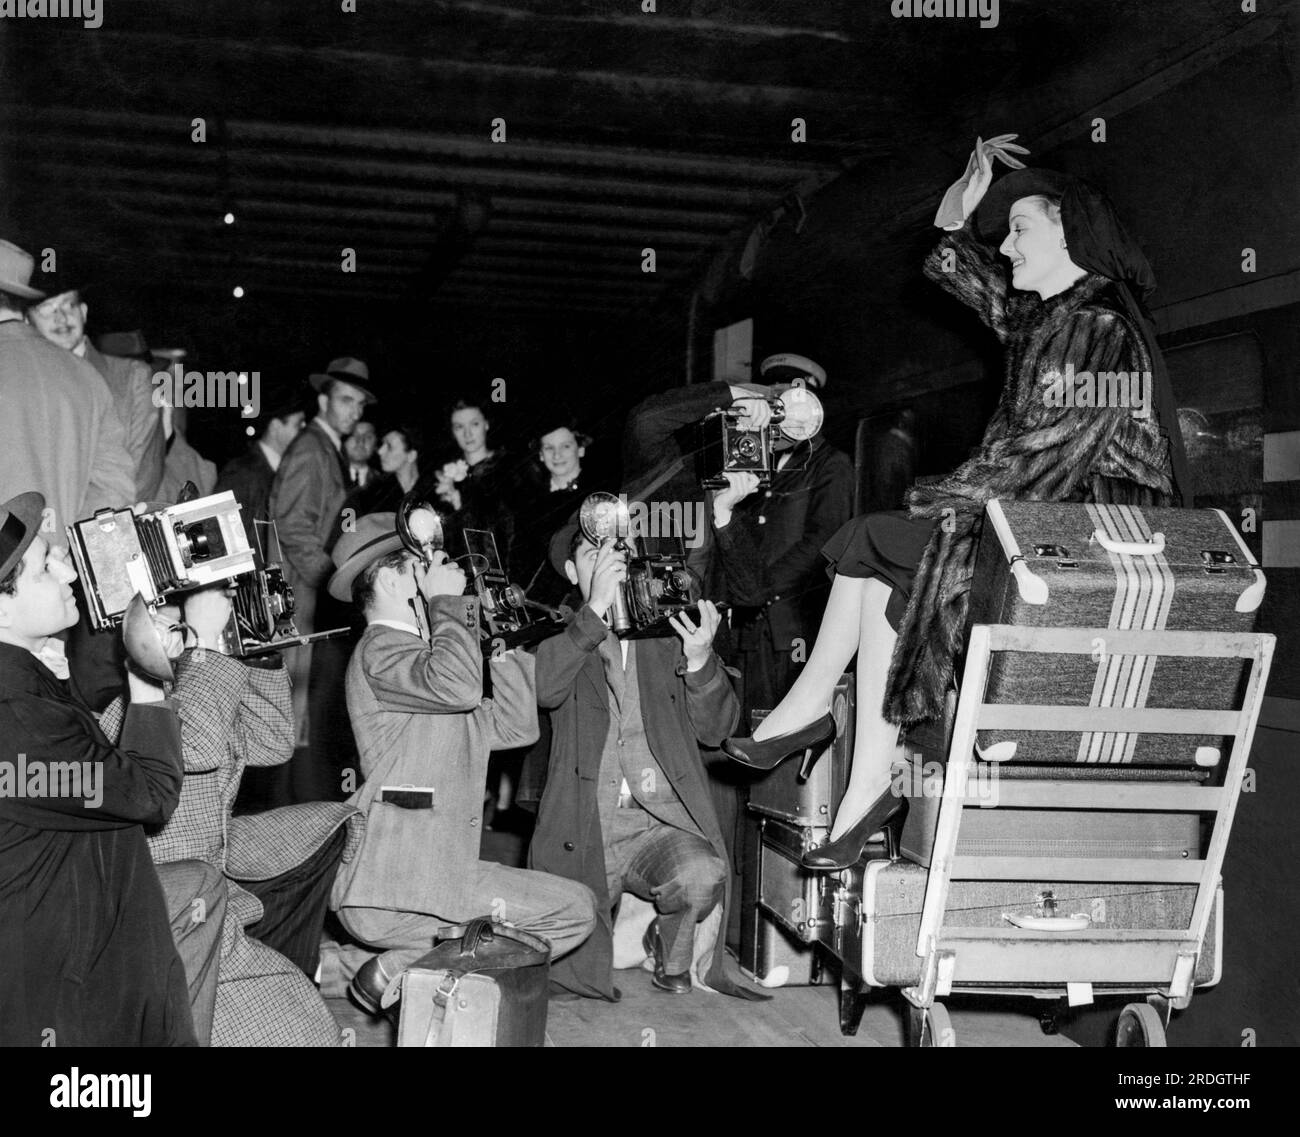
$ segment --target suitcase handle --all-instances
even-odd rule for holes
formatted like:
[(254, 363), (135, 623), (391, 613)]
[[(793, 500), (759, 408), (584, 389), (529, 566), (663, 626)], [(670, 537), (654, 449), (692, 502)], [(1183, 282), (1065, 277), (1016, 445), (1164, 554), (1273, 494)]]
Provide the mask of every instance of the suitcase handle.
[(1132, 556), (1157, 556), (1163, 553), (1165, 546), (1165, 535), (1161, 532), (1154, 533), (1149, 542), (1119, 541), (1111, 538), (1099, 530), (1095, 530), (1091, 538), (1109, 553)]
[(492, 941), (495, 937), (492, 926), (492, 918), (484, 916), (472, 919), (466, 927), (463, 935), (460, 956), (474, 956), (479, 945), (482, 940)]

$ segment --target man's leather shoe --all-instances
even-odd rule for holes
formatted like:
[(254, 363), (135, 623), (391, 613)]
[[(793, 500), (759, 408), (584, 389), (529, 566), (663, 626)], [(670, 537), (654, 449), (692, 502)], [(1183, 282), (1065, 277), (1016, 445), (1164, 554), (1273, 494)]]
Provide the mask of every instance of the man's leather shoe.
[(386, 972), (383, 965), (384, 955), (378, 955), (366, 962), (354, 975), (348, 987), (349, 994), (355, 1003), (372, 1016), (385, 1016), (396, 1023), (400, 998), (387, 1008), (381, 1006), (382, 997), (395, 977)]
[(643, 948), (648, 956), (653, 956), (654, 964), (652, 984), (657, 988), (673, 994), (684, 994), (690, 992), (692, 984), (689, 972), (673, 975), (667, 973), (664, 959), (665, 953), (656, 918), (649, 926), (643, 938)]

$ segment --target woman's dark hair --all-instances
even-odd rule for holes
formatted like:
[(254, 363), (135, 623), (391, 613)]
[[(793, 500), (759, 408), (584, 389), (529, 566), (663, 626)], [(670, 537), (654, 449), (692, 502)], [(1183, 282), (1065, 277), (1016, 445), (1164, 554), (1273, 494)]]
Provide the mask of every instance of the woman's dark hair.
[(366, 611), (374, 599), (375, 582), (380, 571), (384, 568), (392, 568), (401, 573), (408, 571), (407, 565), (411, 555), (404, 549), (398, 549), (384, 555), (370, 564), (354, 579), (352, 589), (353, 601), (362, 612)]
[(487, 423), (491, 424), (491, 419), (487, 412), (483, 403), (473, 398), (461, 398), (456, 401), (447, 412), (447, 419), (450, 420), (451, 416), (458, 411), (472, 409), (478, 411)]
[(549, 434), (561, 429), (568, 429), (574, 436), (578, 447), (584, 449), (591, 446), (594, 441), (593, 437), (581, 431), (575, 420), (568, 418), (543, 419), (541, 429), (537, 430), (533, 442), (533, 450), (540, 452), (542, 438)]
[(385, 435), (391, 433), (395, 433), (402, 437), (403, 442), (408, 450), (424, 453), (424, 434), (422, 428), (413, 424), (404, 423), (389, 425), (381, 434)]

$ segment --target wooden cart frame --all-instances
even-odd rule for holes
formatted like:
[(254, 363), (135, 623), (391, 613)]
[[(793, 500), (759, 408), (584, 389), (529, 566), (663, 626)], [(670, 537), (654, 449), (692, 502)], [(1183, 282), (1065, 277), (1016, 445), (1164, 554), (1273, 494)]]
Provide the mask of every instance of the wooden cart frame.
[[(1261, 707), (1275, 643), (1273, 634), (977, 625), (972, 628), (954, 724), (916, 950), (922, 962), (921, 982), (902, 991), (911, 1008), (909, 1038), (915, 1045), (955, 1045), (955, 1037), (940, 998), (954, 991), (1059, 998), (1075, 983), (1074, 993), (1143, 994), (1147, 1002), (1129, 1004), (1120, 1015), (1118, 1044), (1162, 1046), (1170, 1011), (1187, 1007), (1194, 987), (1197, 960), (1216, 906), (1222, 864)], [(1221, 785), (1209, 786), (1158, 782), (1004, 779), (999, 781), (998, 807), (1192, 812), (1212, 819), (1202, 859), (957, 856), (956, 852), (965, 808), (987, 808), (974, 784), (976, 735), (979, 730), (1140, 732), (1227, 736), (1233, 739)], [(1094, 655), (1100, 643), (1107, 653), (1138, 656), (1242, 658), (1249, 666), (1241, 706), (1234, 710), (1029, 705), (984, 702), (993, 652)], [(1188, 927), (1039, 931), (1010, 926), (989, 928), (951, 927), (945, 924), (946, 901), (952, 880), (991, 881), (1014, 880), (1194, 884), (1196, 896)]]

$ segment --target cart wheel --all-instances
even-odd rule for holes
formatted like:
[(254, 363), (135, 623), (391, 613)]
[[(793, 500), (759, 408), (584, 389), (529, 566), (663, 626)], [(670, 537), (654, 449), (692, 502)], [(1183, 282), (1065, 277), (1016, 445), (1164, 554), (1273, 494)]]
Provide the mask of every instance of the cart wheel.
[(908, 1041), (910, 1046), (926, 1048), (956, 1046), (955, 1034), (948, 1011), (942, 1004), (936, 1003), (926, 1009), (909, 1006)]
[(1164, 1025), (1158, 1012), (1148, 1004), (1126, 1004), (1119, 1017), (1116, 1033), (1116, 1047), (1167, 1047)]

